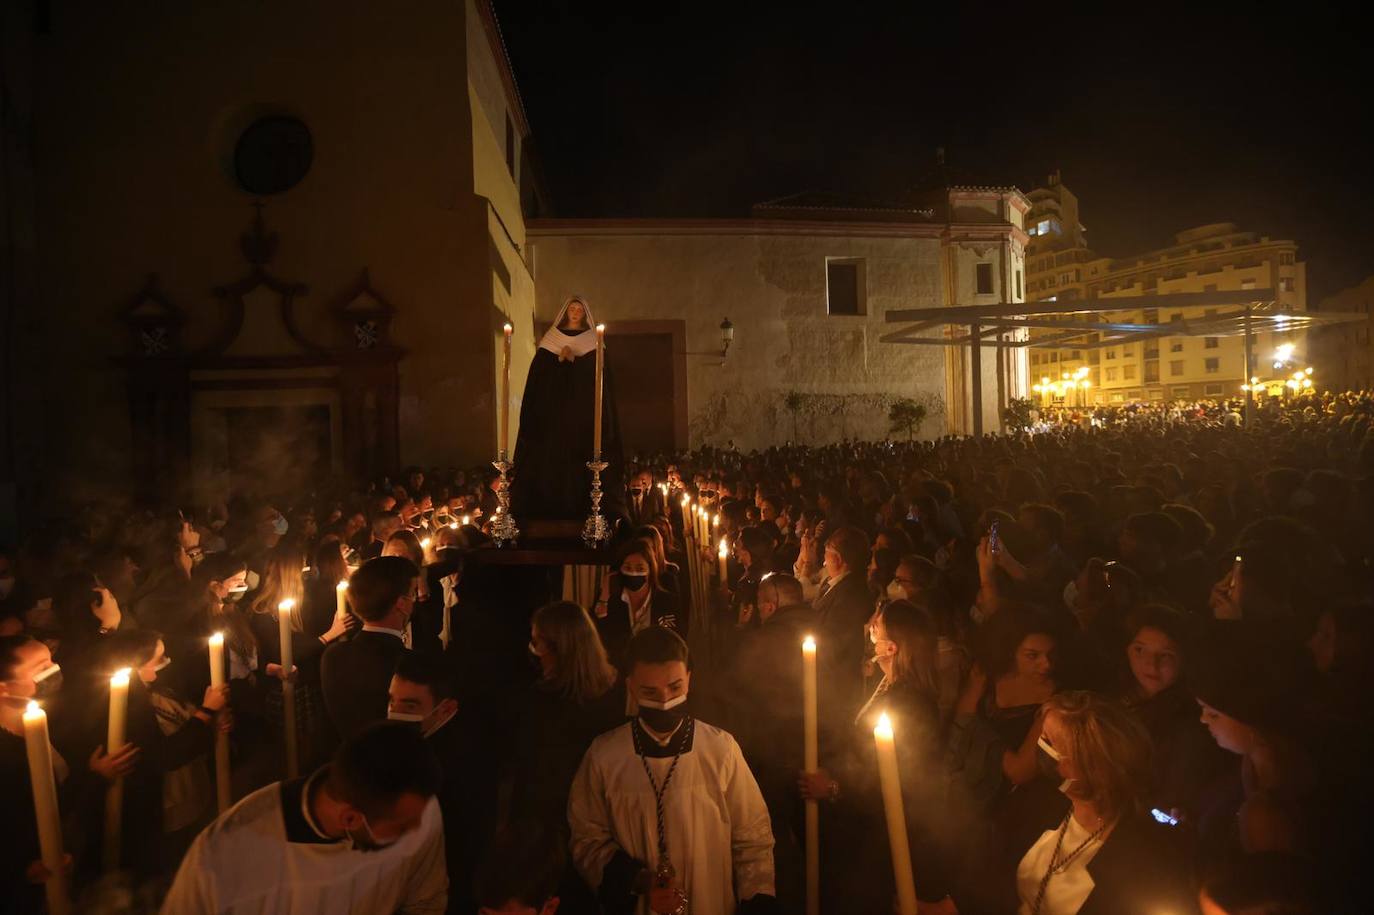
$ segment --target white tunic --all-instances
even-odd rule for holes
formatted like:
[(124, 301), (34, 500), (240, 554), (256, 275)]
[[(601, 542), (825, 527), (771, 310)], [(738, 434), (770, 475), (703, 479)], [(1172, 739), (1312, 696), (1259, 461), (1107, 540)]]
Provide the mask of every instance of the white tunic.
[[(1102, 839), (1094, 839), (1086, 845), (1069, 866), (1049, 879), (1040, 909), (1040, 915), (1072, 915), (1080, 909), (1096, 885), (1087, 867), (1102, 846)], [(1043, 833), (1023, 857), (1018, 867), (1017, 882), (1020, 900), (1019, 915), (1029, 915), (1041, 882), (1048, 868), (1058, 839), (1059, 831), (1057, 827)], [(1091, 834), (1070, 815), (1060, 852), (1061, 860), (1083, 844)]]
[(375, 851), (356, 851), (347, 841), (319, 844), (286, 841), (279, 782), (250, 794), (201, 832), (187, 853), (160, 911), (165, 915), (194, 915), (214, 913), (229, 915), (314, 915), (318, 913), (443, 913), (448, 899), (441, 812), (436, 798), (431, 798), (423, 813), (420, 826), (386, 848)]
[[(691, 749), (683, 753), (664, 797), (668, 853), (692, 915), (732, 915), (738, 901), (759, 894), (774, 895), (773, 839), (768, 812), (758, 786), (731, 734), (697, 720)], [(580, 873), (592, 888), (600, 887), (604, 869), (619, 849), (646, 865), (652, 873), (658, 866), (657, 826), (655, 796), (633, 743), (631, 723), (597, 737), (588, 750), (572, 786), (568, 808), (573, 859)], [(660, 787), (673, 760), (650, 756), (648, 762)], [(648, 915), (647, 899), (640, 899), (639, 915)]]

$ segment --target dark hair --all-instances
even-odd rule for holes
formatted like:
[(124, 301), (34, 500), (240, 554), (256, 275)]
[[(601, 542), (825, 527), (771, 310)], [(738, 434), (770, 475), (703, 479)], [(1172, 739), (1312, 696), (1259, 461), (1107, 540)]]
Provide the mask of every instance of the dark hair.
[(756, 526), (742, 528), (738, 542), (750, 554), (754, 567), (768, 568), (771, 564), (775, 547), (774, 537), (764, 528)]
[(231, 552), (209, 553), (193, 571), (193, 582), (196, 594), (203, 593), (212, 581), (224, 582), (248, 568), (241, 557)]
[(561, 834), (529, 820), (510, 823), (497, 834), (476, 873), (474, 881), (475, 903), (484, 908), (501, 909), (513, 902), (520, 906), (539, 910), (556, 894), (566, 863), (565, 843)]
[(870, 546), (867, 535), (860, 529), (848, 526), (839, 528), (830, 535), (826, 545), (838, 552), (842, 560), (851, 572), (860, 572), (867, 567)]
[(633, 671), (638, 664), (663, 664), (675, 662), (689, 663), (689, 652), (687, 644), (675, 631), (661, 626), (651, 626), (635, 634), (630, 640), (626, 649), (626, 671)]
[(1015, 659), (1017, 648), (1025, 638), (1033, 634), (1046, 634), (1059, 643), (1058, 628), (1048, 616), (1031, 607), (1023, 606), (1012, 606), (1001, 609), (986, 622), (978, 632), (976, 654), (991, 681), (1015, 669)]
[(929, 617), (908, 600), (894, 600), (884, 605), (880, 614), (888, 638), (898, 646), (898, 652), (893, 661), (891, 681), (912, 684), (931, 697), (937, 693), (936, 668), (937, 633)]
[(763, 576), (759, 586), (760, 590), (766, 585), (773, 588), (779, 609), (804, 603), (804, 593), (802, 585), (794, 576), (784, 573), (771, 573)]
[(151, 629), (120, 629), (110, 634), (104, 644), (102, 653), (111, 670), (117, 670), (121, 668), (138, 668), (148, 663), (156, 652), (156, 644), (164, 639), (162, 633)]
[(380, 721), (372, 724), (345, 742), (337, 751), (329, 768), (327, 786), (331, 795), (350, 804), (369, 818), (386, 816), (401, 795), (412, 793), (428, 798), (435, 794), (441, 782), (442, 774), (438, 761), (417, 729), (399, 722)]
[(354, 612), (366, 622), (376, 622), (384, 618), (391, 610), (398, 599), (407, 595), (413, 582), (420, 574), (419, 569), (409, 560), (402, 557), (386, 556), (372, 559), (365, 563), (351, 576), (348, 592), (348, 601)]
[(1188, 659), (1190, 651), (1195, 647), (1191, 621), (1182, 612), (1170, 606), (1162, 604), (1145, 604), (1131, 612), (1126, 618), (1125, 635), (1132, 640), (1143, 628), (1153, 628), (1163, 633), (1177, 645), (1185, 663)]
[(1056, 544), (1062, 541), (1065, 524), (1064, 518), (1060, 511), (1053, 506), (1041, 503), (1026, 503), (1021, 505), (1018, 514), (1025, 519), (1024, 526), (1030, 528), (1034, 534), (1048, 540), (1049, 544)]
[(440, 663), (438, 658), (424, 653), (407, 651), (401, 654), (395, 670), (395, 675), (405, 681), (428, 688), (436, 703), (445, 699), (453, 698), (455, 694), (453, 678), (446, 665)]
[(1169, 515), (1159, 511), (1147, 511), (1131, 515), (1125, 520), (1123, 529), (1140, 539), (1153, 543), (1166, 552), (1170, 552), (1177, 548), (1183, 539), (1183, 529), (1179, 522)]
[(21, 633), (9, 636), (0, 636), (0, 681), (6, 681), (12, 679), (14, 671), (19, 661), (19, 650), (29, 644), (38, 641), (29, 635)]
[(97, 637), (101, 624), (92, 611), (92, 606), (100, 604), (104, 597), (96, 590), (101, 584), (90, 571), (79, 571), (63, 575), (56, 583), (53, 594), (52, 608), (64, 641), (85, 645)]

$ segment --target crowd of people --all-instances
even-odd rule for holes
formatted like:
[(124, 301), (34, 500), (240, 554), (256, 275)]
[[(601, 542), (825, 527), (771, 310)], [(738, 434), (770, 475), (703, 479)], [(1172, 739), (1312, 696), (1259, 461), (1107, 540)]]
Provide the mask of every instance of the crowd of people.
[[(777, 448), (749, 454), (714, 449), (631, 462), (609, 563), (590, 599), (573, 603), (527, 566), (482, 562), (495, 549), (484, 531), (498, 504), (488, 475), (418, 469), (344, 493), (300, 493), (193, 509), (90, 505), (0, 551), (0, 791), (5, 793), (0, 911), (42, 912), (48, 871), (40, 861), (20, 715), (36, 699), (49, 713), (69, 882), (84, 911), (191, 912), (730, 913), (805, 912), (806, 801), (819, 807), (820, 912), (892, 913), (896, 881), (872, 732), (885, 713), (895, 734), (912, 872), (921, 913), (1363, 912), (1360, 847), (1372, 795), (1362, 771), (1374, 729), (1360, 686), (1374, 643), (1374, 394), (1353, 392), (1267, 403), (1248, 427), (1221, 403), (1102, 423), (1060, 423), (1035, 434)], [(718, 515), (728, 554), (724, 575), (691, 575), (683, 497)], [(801, 643), (811, 635), (819, 657), (819, 765), (804, 765)], [(126, 745), (105, 747), (111, 672), (130, 669)], [(233, 807), (216, 812), (215, 742), (230, 735)], [(117, 861), (104, 846), (107, 791), (118, 783), (125, 799)], [(226, 686), (210, 685), (208, 637), (223, 632)], [(293, 720), (297, 772), (287, 770), (286, 723)]]

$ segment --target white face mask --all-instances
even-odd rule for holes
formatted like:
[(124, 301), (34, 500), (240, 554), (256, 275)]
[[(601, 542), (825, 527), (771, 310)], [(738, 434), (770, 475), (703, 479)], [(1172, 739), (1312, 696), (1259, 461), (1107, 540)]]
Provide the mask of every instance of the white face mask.
[(886, 586), (886, 595), (889, 600), (903, 600), (907, 598), (905, 592), (895, 579)]

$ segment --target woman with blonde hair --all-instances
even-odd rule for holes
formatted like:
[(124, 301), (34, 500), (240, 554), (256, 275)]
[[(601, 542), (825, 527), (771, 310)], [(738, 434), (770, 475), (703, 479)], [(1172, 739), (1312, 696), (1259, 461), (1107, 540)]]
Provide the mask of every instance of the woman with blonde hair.
[(1145, 913), (1192, 910), (1187, 867), (1174, 848), (1168, 826), (1154, 820), (1144, 801), (1152, 781), (1150, 738), (1142, 723), (1124, 707), (1087, 690), (1058, 693), (1045, 702), (1038, 746), (1043, 767), (1059, 776), (1068, 807), (1058, 822), (1049, 825), (1021, 859), (1015, 875), (1020, 915), (1073, 915), (1077, 913)]
[(536, 818), (544, 822), (565, 822), (568, 793), (583, 755), (594, 737), (622, 723), (626, 717), (623, 690), (617, 688), (618, 677), (588, 613), (576, 603), (561, 601), (542, 606), (532, 617), (529, 650), (539, 676), (524, 698), (514, 757), (512, 813), (515, 819)]
[[(302, 769), (311, 764), (313, 751), (321, 748), (317, 739), (324, 724), (318, 665), (326, 641), (342, 636), (346, 622), (334, 620), (334, 607), (314, 602), (306, 605), (303, 572), (306, 562), (304, 550), (296, 540), (285, 538), (266, 553), (260, 585), (248, 601), (248, 619), (258, 650), (258, 670), (265, 675), (261, 686), (268, 734), (283, 734), (283, 682), (289, 678), (295, 683), (294, 700)], [(281, 666), (280, 612), (288, 612), (292, 639), (293, 666), (289, 672)], [(279, 609), (288, 600), (293, 602), (289, 611)]]

